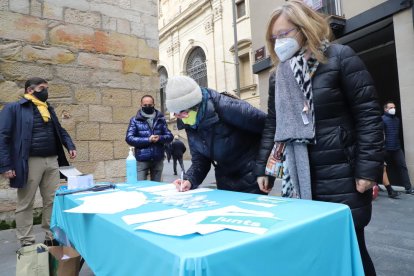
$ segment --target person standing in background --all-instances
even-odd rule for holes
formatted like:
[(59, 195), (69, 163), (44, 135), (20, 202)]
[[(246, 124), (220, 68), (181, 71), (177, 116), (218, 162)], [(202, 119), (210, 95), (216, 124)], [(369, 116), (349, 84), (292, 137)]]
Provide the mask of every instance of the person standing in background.
[(394, 102), (388, 101), (384, 106), (384, 114), (382, 117), (384, 124), (385, 146), (386, 151), (385, 160), (387, 164), (389, 170), (395, 170), (396, 173), (400, 178), (402, 182), (401, 184), (405, 187), (405, 194), (414, 194), (410, 180), (406, 163), (404, 154), (401, 147), (400, 136), (400, 119), (396, 115), (396, 106)]
[(154, 98), (150, 95), (144, 95), (141, 99), (141, 107), (135, 116), (131, 118), (126, 134), (125, 141), (131, 146), (135, 147), (135, 155), (137, 163), (138, 180), (146, 180), (149, 173), (152, 181), (160, 182), (162, 177), (165, 144), (172, 142), (173, 136), (167, 126), (167, 124), (163, 114), (159, 111), (155, 109)]
[(45, 232), (45, 245), (57, 245), (57, 241), (53, 240), (53, 236), (49, 229), (53, 202), (56, 189), (59, 184), (59, 166), (65, 166), (69, 165), (64, 153), (63, 146), (67, 149), (71, 159), (75, 158), (77, 154), (75, 146), (67, 132), (60, 124), (54, 110), (47, 101), (48, 97), (48, 82), (41, 78), (35, 77), (26, 81), (23, 99), (6, 105), (0, 114), (0, 173), (10, 180), (10, 186), (17, 189), (16, 224), (16, 234), (21, 246), (28, 246), (35, 243), (35, 237), (33, 233), (33, 205), (37, 189), (39, 188), (43, 203), (42, 216), (42, 227)]
[(179, 140), (179, 136), (177, 134), (174, 138), (173, 142), (171, 144), (171, 153), (173, 160), (173, 165), (174, 175), (177, 175), (177, 160), (179, 163), (182, 171), (185, 172), (183, 160), (183, 155), (186, 151), (186, 148), (183, 142)]

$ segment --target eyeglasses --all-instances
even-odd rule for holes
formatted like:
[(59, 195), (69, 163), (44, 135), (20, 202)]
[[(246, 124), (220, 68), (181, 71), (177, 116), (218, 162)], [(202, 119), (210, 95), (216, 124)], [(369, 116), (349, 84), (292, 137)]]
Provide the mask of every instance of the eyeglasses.
[(280, 33), (276, 35), (272, 35), (271, 38), (274, 42), (276, 39), (280, 39), (285, 38), (289, 35), (288, 34), (295, 30), (297, 30), (296, 26), (295, 28), (290, 29), (284, 32)]
[(154, 107), (154, 105), (152, 104), (146, 104), (142, 105), (142, 107)]

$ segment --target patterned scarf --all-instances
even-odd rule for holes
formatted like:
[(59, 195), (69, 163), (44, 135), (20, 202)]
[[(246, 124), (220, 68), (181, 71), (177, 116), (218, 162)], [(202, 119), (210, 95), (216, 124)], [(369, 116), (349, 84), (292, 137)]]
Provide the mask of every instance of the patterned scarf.
[[(310, 113), (313, 123), (313, 139), (309, 139), (305, 141), (298, 141), (312, 144), (316, 144), (315, 135), (315, 120), (313, 99), (312, 86), (312, 78), (319, 65), (319, 61), (315, 58), (313, 54), (306, 60), (305, 56), (306, 54), (306, 48), (302, 48), (298, 55), (295, 56), (290, 59), (290, 64), (291, 68), (294, 73), (294, 76), (305, 97)], [(320, 48), (323, 53), (330, 46), (328, 40), (323, 40)]]
[[(313, 98), (312, 85), (312, 78), (318, 67), (319, 61), (315, 58), (313, 54), (307, 59), (305, 58), (306, 52), (306, 48), (302, 48), (300, 52), (289, 60), (291, 69), (298, 84), (306, 100), (306, 105), (309, 109), (313, 127), (313, 133), (312, 138), (290, 139), (285, 152), (285, 161), (283, 165), (284, 169), (282, 184), (282, 196), (287, 197), (297, 197), (311, 199), (310, 180), (310, 171), (308, 173), (302, 169), (310, 170), (309, 163), (307, 148), (307, 144), (316, 144), (315, 131), (315, 119)], [(329, 40), (323, 40), (320, 48), (322, 52), (325, 52), (329, 46)]]
[(35, 104), (39, 111), (41, 115), (44, 122), (48, 122), (51, 118), (50, 112), (49, 112), (47, 103), (39, 100), (37, 98), (30, 94), (24, 94), (24, 98), (30, 101), (32, 101), (33, 104)]

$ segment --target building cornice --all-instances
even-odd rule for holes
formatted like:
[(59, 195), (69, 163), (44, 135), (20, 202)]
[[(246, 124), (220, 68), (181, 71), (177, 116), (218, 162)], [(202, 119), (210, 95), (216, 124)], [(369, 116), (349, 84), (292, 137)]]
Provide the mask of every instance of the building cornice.
[(210, 7), (210, 0), (199, 0), (197, 1), (196, 1), (180, 14), (166, 25), (159, 30), (159, 36), (160, 42), (175, 28), (176, 28), (181, 25), (185, 25), (188, 21), (190, 21), (202, 13), (208, 8)]

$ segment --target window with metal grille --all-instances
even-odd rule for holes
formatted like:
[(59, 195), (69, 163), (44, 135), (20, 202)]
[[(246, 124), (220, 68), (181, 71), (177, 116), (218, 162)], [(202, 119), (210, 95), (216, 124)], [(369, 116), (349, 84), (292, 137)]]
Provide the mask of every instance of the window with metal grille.
[(240, 18), (246, 15), (246, 5), (245, 0), (241, 0), (237, 2), (236, 1), (237, 17), (238, 18)]
[(207, 74), (206, 57), (204, 51), (199, 47), (195, 47), (191, 52), (187, 60), (186, 65), (186, 74), (190, 77), (194, 79), (199, 85), (203, 87), (208, 87)]

